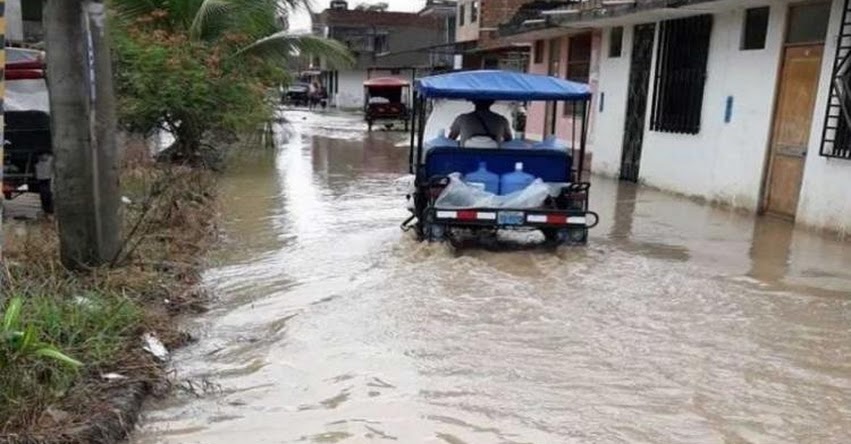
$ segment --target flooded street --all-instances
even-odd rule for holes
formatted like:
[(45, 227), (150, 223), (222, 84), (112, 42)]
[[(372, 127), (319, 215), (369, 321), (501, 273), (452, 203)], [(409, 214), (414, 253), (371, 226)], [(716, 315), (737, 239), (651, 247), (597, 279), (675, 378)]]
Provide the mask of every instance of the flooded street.
[(613, 180), (594, 178), (591, 208), (602, 216), (587, 248), (452, 251), (447, 246), (420, 244), (398, 227), (407, 214), (399, 179), (406, 171), (405, 133), (367, 133), (357, 116), (290, 111), (281, 150), (244, 160), (230, 171), (223, 184), (226, 243), (204, 280), (217, 298), (210, 313), (186, 325), (200, 340), (174, 356), (179, 379), (208, 382), (215, 388), (197, 396), (182, 392), (150, 405), (132, 443), (355, 443), (380, 442), (462, 444), (517, 443), (851, 443), (851, 244), (793, 229), (788, 222), (753, 217)]

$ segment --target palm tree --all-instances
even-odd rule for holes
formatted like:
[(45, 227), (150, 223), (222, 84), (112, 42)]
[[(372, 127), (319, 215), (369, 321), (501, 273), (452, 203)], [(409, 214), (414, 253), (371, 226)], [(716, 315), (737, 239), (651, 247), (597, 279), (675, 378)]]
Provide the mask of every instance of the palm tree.
[(322, 56), (333, 65), (348, 65), (353, 63), (354, 59), (349, 50), (340, 42), (307, 34), (296, 34), (282, 28), (280, 18), (299, 8), (310, 10), (310, 0), (111, 0), (120, 19), (134, 19), (156, 13), (165, 14), (175, 32), (185, 31), (195, 41), (217, 42), (229, 35), (237, 34), (247, 36), (247, 44), (234, 46), (232, 56), (257, 55), (272, 59), (278, 58), (283, 62), (297, 55)]
[[(177, 44), (165, 43), (170, 46), (182, 46), (200, 48), (217, 61), (216, 65), (226, 66), (228, 71), (237, 71), (243, 80), (249, 79), (268, 87), (276, 86), (283, 79), (285, 67), (292, 58), (298, 56), (320, 56), (333, 65), (353, 64), (353, 57), (345, 46), (337, 41), (306, 34), (296, 34), (284, 29), (282, 17), (299, 7), (309, 9), (309, 0), (110, 0), (118, 22), (118, 27), (125, 30), (142, 28), (145, 35), (155, 35), (160, 32), (180, 37)], [(222, 97), (223, 89), (208, 91), (202, 99), (195, 97), (181, 101), (180, 93), (158, 96), (160, 89), (155, 79), (141, 84), (141, 88), (129, 88), (126, 99), (140, 98), (154, 115), (143, 114), (142, 131), (147, 131), (154, 124), (164, 127), (176, 137), (175, 143), (162, 157), (182, 159), (197, 157), (209, 130), (217, 129), (211, 121), (210, 105), (217, 110), (231, 110), (242, 97)], [(230, 117), (257, 112), (258, 106), (248, 110), (230, 112)], [(273, 81), (264, 69), (270, 67), (281, 73)], [(133, 75), (122, 72), (119, 76), (128, 77), (130, 86), (137, 87)], [(146, 63), (130, 64), (139, 69), (146, 70)], [(133, 61), (133, 53), (129, 57)]]

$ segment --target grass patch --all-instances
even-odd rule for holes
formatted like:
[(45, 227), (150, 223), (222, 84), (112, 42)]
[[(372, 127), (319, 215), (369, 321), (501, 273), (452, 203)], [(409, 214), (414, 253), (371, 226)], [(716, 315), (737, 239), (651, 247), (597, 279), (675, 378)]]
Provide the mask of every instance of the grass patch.
[[(39, 341), (54, 347), (72, 358), (85, 363), (82, 368), (31, 353), (21, 354), (8, 361), (0, 373), (0, 417), (6, 427), (19, 428), (23, 426), (32, 426), (31, 422), (37, 419), (40, 411), (65, 395), (75, 382), (86, 377), (96, 379), (101, 371), (107, 371), (114, 363), (116, 359), (129, 345), (137, 340), (144, 316), (139, 306), (128, 298), (119, 295), (88, 292), (69, 298), (61, 296), (41, 294), (22, 295), (21, 325), (37, 333)], [(0, 351), (0, 355), (10, 356), (14, 354), (8, 343)]]
[[(201, 256), (217, 235), (216, 179), (213, 173), (180, 167), (143, 164), (125, 168), (123, 191), (129, 201), (123, 212), (126, 240), (121, 253), (112, 266), (80, 272), (68, 271), (61, 266), (58, 254), (58, 236), (54, 224), (47, 222), (27, 223), (11, 222), (4, 226), (5, 284), (0, 292), (0, 320), (14, 299), (22, 300), (18, 330), (32, 331), (40, 343), (53, 348), (84, 364), (78, 367), (37, 354), (16, 355), (11, 341), (0, 344), (0, 442), (5, 436), (24, 437), (47, 442), (107, 411), (111, 387), (132, 382), (159, 383), (164, 376), (160, 365), (142, 349), (141, 335), (153, 331), (170, 349), (179, 346), (188, 338), (175, 327), (174, 315), (200, 308), (204, 298), (196, 286), (200, 279)], [(106, 381), (102, 375), (115, 372), (126, 377), (120, 381)], [(4, 354), (15, 359), (3, 359)]]

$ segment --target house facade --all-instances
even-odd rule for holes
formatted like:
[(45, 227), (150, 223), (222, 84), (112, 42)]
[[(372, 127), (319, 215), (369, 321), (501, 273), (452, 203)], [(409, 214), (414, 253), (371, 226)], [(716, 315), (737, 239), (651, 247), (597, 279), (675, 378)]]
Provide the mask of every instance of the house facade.
[(420, 10), (418, 14), (423, 17), (432, 17), (441, 22), (440, 27), (442, 34), (441, 40), (437, 47), (426, 51), (421, 51), (429, 54), (429, 62), (430, 66), (438, 69), (450, 69), (454, 64), (454, 55), (452, 51), (445, 50), (455, 43), (455, 37), (457, 25), (456, 18), (457, 0), (427, 0), (425, 6)]
[[(575, 2), (562, 0), (537, 0), (524, 4), (510, 20), (499, 27), (504, 44), (517, 45), (526, 44), (530, 49), (527, 72), (558, 77), (591, 85), (592, 101), (586, 105), (563, 102), (557, 103), (531, 102), (528, 107), (525, 137), (536, 141), (552, 135), (564, 141), (579, 140), (573, 136), (582, 130), (582, 120), (586, 119), (590, 129), (596, 116), (595, 108), (598, 85), (602, 32), (591, 28), (564, 29), (546, 21), (543, 17), (546, 12), (573, 4)], [(588, 131), (587, 147), (590, 152), (586, 159), (585, 169), (590, 169), (593, 157), (594, 132)]]
[[(538, 17), (526, 20), (526, 32), (513, 31), (516, 37), (530, 37), (540, 57), (534, 57), (529, 70), (569, 76), (571, 38), (590, 33), (591, 49), (589, 80), (595, 92), (590, 125), (595, 172), (757, 212), (766, 212), (794, 219), (800, 223), (841, 233), (851, 232), (851, 201), (843, 186), (851, 180), (851, 102), (846, 85), (851, 78), (851, 60), (848, 55), (851, 44), (851, 7), (848, 0), (807, 1), (771, 0), (718, 1), (702, 0), (612, 2), (593, 0), (539, 11)], [(546, 121), (548, 110), (533, 110), (529, 126), (540, 126), (541, 114)], [(551, 56), (553, 46), (562, 56)], [(550, 37), (560, 31), (568, 36)]]
[(7, 0), (5, 3), (5, 19), (6, 23), (5, 36), (6, 39), (12, 42), (19, 42), (23, 41), (24, 32), (23, 31), (23, 21), (21, 0)]
[(42, 24), (42, 13), (43, 5), (41, 1), (23, 0), (6, 0), (5, 5), (6, 31), (5, 35), (7, 43), (17, 44), (36, 43), (42, 41), (44, 37), (44, 32)]
[(313, 29), (315, 34), (335, 39), (346, 45), (356, 57), (356, 65), (343, 69), (337, 69), (325, 60), (316, 61), (314, 68), (320, 71), (322, 80), (335, 107), (349, 109), (361, 108), (364, 104), (364, 82), (370, 78), (388, 76), (412, 80), (418, 70), (427, 69), (431, 66), (432, 58), (428, 53), (413, 50), (420, 47), (445, 43), (447, 21), (440, 14), (429, 15), (371, 10), (348, 9), (348, 2), (335, 0), (327, 10), (313, 16)]
[(455, 39), (457, 43), (456, 48), (459, 59), (456, 68), (471, 69), (497, 69), (517, 71), (523, 71), (527, 69), (529, 53), (529, 45), (524, 43), (516, 44), (504, 39), (499, 32), (500, 24), (509, 21), (521, 7), (533, 0), (458, 0), (457, 5)]

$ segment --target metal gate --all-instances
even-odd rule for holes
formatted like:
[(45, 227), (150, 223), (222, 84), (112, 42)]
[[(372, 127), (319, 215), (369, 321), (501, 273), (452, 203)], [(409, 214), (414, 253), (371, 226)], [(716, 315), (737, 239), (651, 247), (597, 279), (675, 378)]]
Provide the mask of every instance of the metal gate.
[(628, 93), (620, 175), (621, 180), (636, 182), (638, 181), (648, 98), (648, 90), (651, 71), (652, 54), (655, 31), (655, 24), (642, 24), (634, 27), (631, 67), (630, 71)]
[(824, 157), (851, 159), (851, 88), (848, 87), (851, 83), (851, 1), (846, 0), (844, 7), (839, 34), (836, 41), (837, 45), (831, 83), (830, 96), (828, 103), (820, 153)]

